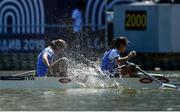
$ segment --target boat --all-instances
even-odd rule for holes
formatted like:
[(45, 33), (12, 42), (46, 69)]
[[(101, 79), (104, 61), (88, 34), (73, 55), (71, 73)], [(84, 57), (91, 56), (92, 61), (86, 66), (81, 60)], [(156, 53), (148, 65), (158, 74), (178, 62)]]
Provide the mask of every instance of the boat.
[[(120, 77), (112, 78), (108, 78), (104, 76), (89, 76), (82, 78), (78, 76), (64, 77), (35, 77), (34, 75), (16, 76), (0, 76), (0, 89), (59, 89), (78, 88), (113, 88), (122, 87), (134, 89), (158, 89), (162, 87), (161, 83), (157, 83), (156, 81), (149, 77), (142, 75), (142, 73), (136, 73), (140, 76), (138, 77), (128, 77), (118, 78)], [(151, 75), (160, 81), (164, 84), (170, 84), (174, 85), (179, 88), (180, 86), (180, 77), (166, 77), (161, 74), (149, 74)]]

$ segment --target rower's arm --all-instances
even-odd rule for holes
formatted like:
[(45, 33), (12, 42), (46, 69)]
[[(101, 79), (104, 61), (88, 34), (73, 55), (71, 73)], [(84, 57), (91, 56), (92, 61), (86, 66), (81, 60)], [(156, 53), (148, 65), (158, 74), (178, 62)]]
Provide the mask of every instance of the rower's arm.
[(125, 57), (120, 57), (117, 59), (118, 65), (122, 65), (131, 58), (128, 56)]
[(118, 59), (116, 59), (116, 62), (119, 64), (117, 65), (122, 65), (137, 54), (135, 53), (137, 52), (133, 51), (131, 52), (126, 56), (124, 57), (118, 57)]
[(48, 55), (49, 54), (45, 53), (43, 55), (43, 62), (49, 69), (51, 67), (50, 63), (48, 59)]

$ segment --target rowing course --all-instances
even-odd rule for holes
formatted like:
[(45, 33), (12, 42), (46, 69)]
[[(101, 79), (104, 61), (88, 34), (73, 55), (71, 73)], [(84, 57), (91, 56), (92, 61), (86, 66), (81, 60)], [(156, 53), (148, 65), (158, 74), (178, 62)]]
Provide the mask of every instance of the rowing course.
[[(169, 90), (124, 90), (120, 88), (114, 88), (116, 89), (108, 88), (104, 89), (100, 88), (94, 88), (96, 89), (88, 88), (80, 88), (76, 89), (59, 89), (37, 90), (29, 90), (31, 89), (25, 90), (18, 89), (12, 90), (13, 89), (0, 90), (0, 111), (8, 110), (10, 111), (14, 110), (19, 111), (33, 110), (40, 111), (50, 110), (65, 111), (74, 111), (78, 110), (83, 111), (89, 110), (90, 111), (118, 111), (128, 110), (131, 111), (135, 110), (138, 111), (142, 110), (146, 111), (157, 110), (180, 110), (180, 96), (179, 91)], [(171, 74), (175, 76), (179, 76), (180, 72), (178, 71), (160, 71), (154, 73), (162, 73), (166, 75), (170, 75)], [(0, 73), (8, 75), (14, 75), (14, 73), (20, 73), (25, 71), (1, 71)], [(80, 72), (78, 71), (80, 75)], [(85, 73), (87, 72), (82, 72)]]
[(11, 110), (22, 111), (32, 110), (39, 111), (50, 111), (54, 110), (61, 111), (87, 111), (85, 110), (92, 111), (120, 111), (127, 110), (131, 111), (135, 110), (138, 111), (142, 110), (146, 111), (161, 110), (180, 110), (180, 106), (179, 102), (180, 100), (180, 96), (179, 92), (175, 91), (164, 90), (158, 91), (135, 91), (131, 90), (111, 89), (69, 89), (67, 90), (38, 90), (34, 91), (28, 90), (0, 90), (1, 95), (0, 96), (0, 110), (2, 111), (6, 110), (13, 111)]

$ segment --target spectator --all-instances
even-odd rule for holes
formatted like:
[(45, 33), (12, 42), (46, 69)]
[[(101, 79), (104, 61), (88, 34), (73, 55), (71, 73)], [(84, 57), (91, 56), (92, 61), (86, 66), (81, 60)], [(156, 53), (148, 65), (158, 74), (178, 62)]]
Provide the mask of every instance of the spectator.
[(73, 27), (73, 33), (78, 33), (82, 32), (82, 31), (83, 27), (82, 29), (83, 25), (83, 14), (85, 5), (85, 1), (84, 0), (80, 0), (77, 5), (77, 6), (72, 12)]
[(71, 44), (72, 44), (71, 46), (73, 51), (80, 51), (82, 50), (83, 42), (84, 42), (82, 33), (83, 31), (83, 17), (84, 19), (83, 14), (84, 16), (85, 1), (83, 0), (79, 0), (77, 4), (77, 7), (72, 11), (72, 15), (73, 29), (73, 39), (70, 40), (72, 40)]

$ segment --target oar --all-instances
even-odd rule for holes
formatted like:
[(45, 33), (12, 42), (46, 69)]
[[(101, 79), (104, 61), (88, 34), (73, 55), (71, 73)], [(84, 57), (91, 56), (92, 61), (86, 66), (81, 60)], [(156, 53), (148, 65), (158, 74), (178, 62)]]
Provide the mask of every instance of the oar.
[(35, 73), (37, 71), (34, 70), (30, 70), (32, 71), (29, 71), (17, 74), (13, 75), (14, 76), (24, 76), (31, 73)]
[(137, 70), (150, 78), (160, 84), (161, 84), (161, 86), (162, 88), (167, 87), (167, 88), (180, 89), (178, 87), (172, 84), (163, 83), (157, 79), (153, 76), (151, 75), (147, 72), (143, 70), (137, 65), (134, 64), (134, 63), (126, 62), (129, 64), (136, 67)]

